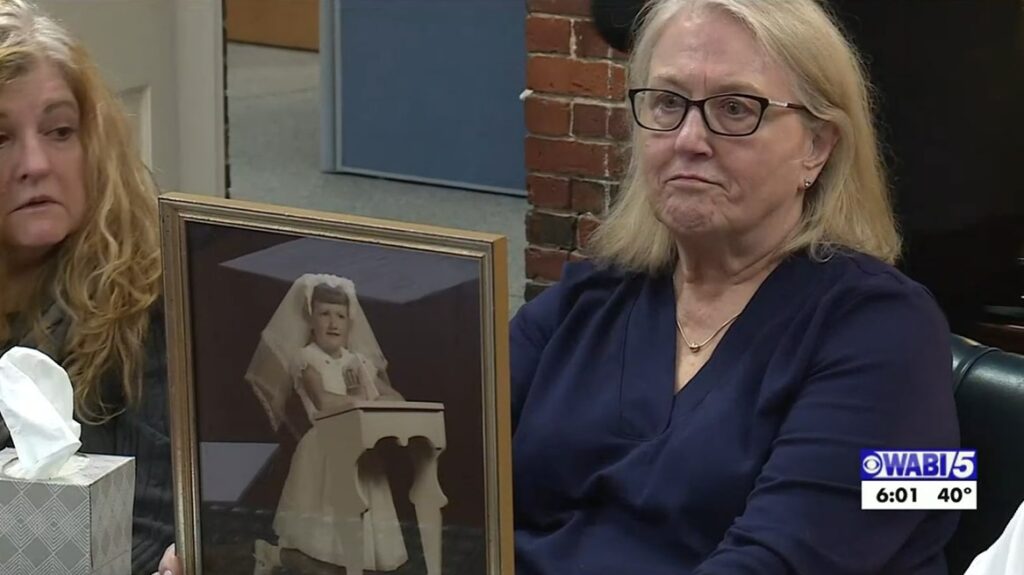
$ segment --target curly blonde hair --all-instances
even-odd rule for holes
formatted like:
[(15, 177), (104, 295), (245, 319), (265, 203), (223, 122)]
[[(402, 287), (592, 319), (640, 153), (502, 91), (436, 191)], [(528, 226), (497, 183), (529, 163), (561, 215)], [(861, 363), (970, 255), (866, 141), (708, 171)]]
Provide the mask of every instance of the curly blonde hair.
[[(88, 53), (63, 27), (25, 0), (0, 0), (0, 88), (46, 62), (59, 69), (79, 105), (86, 209), (82, 224), (50, 255), (32, 298), (18, 313), (33, 325), (33, 336), (60, 356), (74, 386), (76, 412), (87, 421), (98, 423), (117, 415), (104, 404), (101, 383), (105, 376), (116, 374), (127, 406), (139, 402), (144, 345), (149, 326), (150, 309), (160, 296), (161, 272), (155, 183), (139, 156), (123, 108), (106, 87)], [(64, 341), (53, 341), (41, 321), (45, 306), (57, 304), (70, 322)], [(11, 318), (0, 315), (0, 343), (12, 337)]]
[[(816, 259), (825, 259), (836, 247), (865, 252), (891, 264), (899, 257), (901, 242), (893, 215), (885, 173), (874, 126), (871, 93), (861, 58), (823, 7), (814, 0), (791, 0), (772, 2), (761, 0), (656, 0), (648, 4), (641, 18), (629, 64), (630, 84), (640, 88), (647, 80), (654, 49), (666, 25), (683, 10), (720, 10), (743, 23), (771, 56), (791, 72), (798, 98), (817, 119), (834, 125), (839, 135), (837, 143), (813, 187), (806, 193), (801, 220), (787, 244), (780, 249), (784, 254), (806, 249)], [(643, 135), (633, 127), (631, 159), (618, 201), (591, 239), (590, 252), (600, 259), (634, 271), (659, 272), (674, 264), (678, 256), (672, 234), (655, 216), (646, 184), (642, 175), (638, 141)]]

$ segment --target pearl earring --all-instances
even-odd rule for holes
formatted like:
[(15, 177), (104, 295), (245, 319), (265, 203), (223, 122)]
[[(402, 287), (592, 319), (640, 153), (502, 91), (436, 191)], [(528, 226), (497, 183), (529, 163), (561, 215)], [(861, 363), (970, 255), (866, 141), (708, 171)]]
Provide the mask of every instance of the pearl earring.
[(803, 186), (805, 190), (810, 188), (813, 183), (813, 181), (809, 179), (804, 179), (803, 182)]

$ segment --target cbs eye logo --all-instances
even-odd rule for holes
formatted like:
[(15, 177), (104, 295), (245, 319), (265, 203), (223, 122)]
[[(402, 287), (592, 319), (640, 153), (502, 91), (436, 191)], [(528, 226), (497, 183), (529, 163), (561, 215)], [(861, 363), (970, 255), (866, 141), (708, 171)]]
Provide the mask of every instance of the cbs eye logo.
[(874, 476), (881, 472), (883, 465), (881, 458), (876, 454), (872, 454), (864, 457), (862, 463), (862, 469), (867, 475)]

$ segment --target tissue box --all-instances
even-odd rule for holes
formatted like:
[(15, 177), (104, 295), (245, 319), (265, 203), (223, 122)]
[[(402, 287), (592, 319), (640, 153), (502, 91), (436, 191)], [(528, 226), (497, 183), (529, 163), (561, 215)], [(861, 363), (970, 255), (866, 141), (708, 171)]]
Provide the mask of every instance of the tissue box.
[(4, 472), (16, 458), (15, 449), (0, 450), (0, 573), (62, 575), (123, 575), (131, 572), (132, 515), (135, 483), (135, 458), (97, 455), (86, 455), (87, 463), (79, 472), (57, 478), (31, 481), (11, 478)]

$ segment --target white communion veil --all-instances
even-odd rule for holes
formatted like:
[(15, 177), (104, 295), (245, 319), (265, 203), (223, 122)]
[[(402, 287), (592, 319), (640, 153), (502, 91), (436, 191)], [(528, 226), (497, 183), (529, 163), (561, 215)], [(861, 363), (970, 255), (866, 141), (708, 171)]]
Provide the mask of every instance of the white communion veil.
[(311, 341), (311, 299), (314, 287), (323, 284), (343, 290), (349, 298), (349, 333), (347, 349), (362, 355), (382, 373), (386, 370), (387, 363), (357, 298), (354, 283), (349, 279), (327, 274), (305, 274), (295, 280), (265, 328), (244, 377), (253, 387), (255, 393), (261, 402), (275, 431), (281, 426), (287, 400), (294, 388), (293, 367), (298, 363), (301, 349)]

